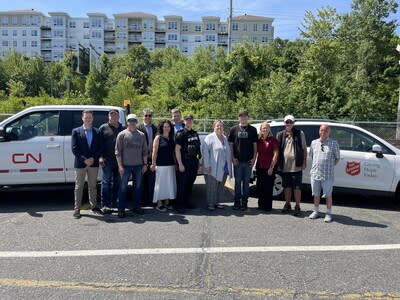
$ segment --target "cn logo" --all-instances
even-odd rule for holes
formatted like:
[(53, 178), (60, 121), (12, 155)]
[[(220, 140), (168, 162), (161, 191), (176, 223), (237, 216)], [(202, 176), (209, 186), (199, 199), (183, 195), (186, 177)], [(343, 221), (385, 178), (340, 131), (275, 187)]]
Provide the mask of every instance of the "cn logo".
[(16, 153), (12, 154), (12, 162), (15, 164), (26, 164), (30, 162), (31, 161), (38, 163), (41, 163), (42, 161), (42, 154), (40, 153), (36, 156), (30, 153)]
[(361, 170), (361, 166), (360, 162), (354, 161), (348, 161), (346, 164), (346, 173), (350, 175), (351, 176), (355, 176), (359, 175)]

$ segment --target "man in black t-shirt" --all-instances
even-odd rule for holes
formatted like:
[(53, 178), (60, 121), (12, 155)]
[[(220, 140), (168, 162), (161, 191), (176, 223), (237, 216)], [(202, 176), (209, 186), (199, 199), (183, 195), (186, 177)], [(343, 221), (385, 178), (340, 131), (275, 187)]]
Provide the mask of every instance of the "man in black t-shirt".
[(239, 124), (231, 128), (228, 140), (230, 144), (232, 155), (232, 162), (234, 167), (235, 185), (235, 192), (233, 209), (240, 209), (244, 211), (248, 210), (247, 203), (248, 205), (249, 186), (249, 182), (252, 169), (256, 159), (257, 149), (257, 141), (258, 137), (256, 128), (248, 124), (248, 114), (247, 110), (239, 110)]
[(188, 115), (184, 117), (185, 127), (177, 132), (175, 139), (175, 151), (177, 163), (179, 168), (177, 178), (177, 197), (175, 205), (175, 209), (182, 214), (186, 208), (194, 208), (190, 201), (192, 194), (193, 185), (197, 175), (199, 164), (199, 159), (201, 158), (200, 145), (200, 140), (196, 131), (192, 129), (193, 123), (193, 115)]

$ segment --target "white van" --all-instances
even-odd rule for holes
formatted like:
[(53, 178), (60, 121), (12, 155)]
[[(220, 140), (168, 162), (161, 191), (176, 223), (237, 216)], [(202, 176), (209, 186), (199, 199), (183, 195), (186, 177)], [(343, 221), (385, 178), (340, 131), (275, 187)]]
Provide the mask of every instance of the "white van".
[[(302, 130), (305, 134), (308, 150), (312, 140), (319, 138), (319, 128), (321, 124), (328, 124), (331, 128), (331, 132), (330, 137), (338, 141), (340, 148), (340, 161), (335, 167), (335, 176), (334, 191), (339, 191), (367, 195), (381, 195), (394, 197), (397, 202), (400, 203), (400, 150), (383, 139), (364, 129), (359, 127), (347, 124), (330, 121), (313, 121), (299, 120), (295, 122), (295, 127)], [(310, 186), (310, 174), (311, 160), (308, 155), (307, 164), (307, 169), (303, 171), (303, 182), (308, 189)], [(273, 135), (285, 128), (283, 122), (272, 121), (270, 124)], [(274, 189), (274, 196), (279, 196), (283, 191), (281, 183), (281, 177), (277, 174)], [(253, 124), (259, 132), (260, 124)]]
[(28, 108), (0, 122), (0, 188), (7, 186), (74, 183), (74, 158), (71, 149), (71, 133), (73, 128), (82, 125), (81, 115), (83, 110), (87, 109), (94, 112), (94, 121), (93, 126), (98, 128), (102, 124), (108, 122), (108, 112), (112, 109), (119, 110), (120, 122), (125, 126), (125, 113), (122, 108), (110, 106), (80, 105), (46, 105)]

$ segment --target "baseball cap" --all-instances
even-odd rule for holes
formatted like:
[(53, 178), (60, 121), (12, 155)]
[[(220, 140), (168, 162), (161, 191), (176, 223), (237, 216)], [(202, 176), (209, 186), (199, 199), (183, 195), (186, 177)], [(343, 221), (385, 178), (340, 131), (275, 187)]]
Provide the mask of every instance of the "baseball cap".
[(128, 123), (129, 121), (133, 121), (137, 122), (137, 116), (134, 114), (128, 114), (127, 119)]
[(295, 122), (295, 119), (293, 115), (286, 115), (284, 118), (284, 122), (288, 121), (289, 120), (293, 122)]

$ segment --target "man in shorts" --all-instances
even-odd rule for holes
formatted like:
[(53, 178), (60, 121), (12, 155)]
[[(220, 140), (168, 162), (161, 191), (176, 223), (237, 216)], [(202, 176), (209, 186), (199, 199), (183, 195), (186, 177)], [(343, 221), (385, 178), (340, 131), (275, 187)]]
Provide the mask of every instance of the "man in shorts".
[(314, 200), (314, 209), (308, 218), (315, 219), (319, 217), (319, 208), (321, 189), (326, 199), (327, 211), (324, 220), (326, 222), (332, 222), (332, 194), (334, 179), (334, 166), (340, 161), (340, 151), (339, 146), (336, 140), (330, 138), (330, 126), (324, 124), (320, 126), (319, 132), (320, 138), (312, 141), (310, 148), (310, 156), (312, 159), (312, 166), (310, 171), (312, 192)]

